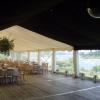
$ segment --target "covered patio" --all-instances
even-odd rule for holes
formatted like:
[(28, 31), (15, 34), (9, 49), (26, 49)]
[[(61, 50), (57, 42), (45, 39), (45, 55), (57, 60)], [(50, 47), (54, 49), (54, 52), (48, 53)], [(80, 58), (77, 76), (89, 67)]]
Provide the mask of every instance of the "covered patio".
[[(87, 80), (82, 80), (79, 78), (75, 78), (78, 77), (79, 77), (78, 56), (78, 51), (76, 50), (72, 50), (74, 49), (73, 46), (54, 40), (36, 33), (19, 26), (16, 25), (1, 31), (0, 32), (0, 37), (6, 37), (10, 39), (14, 39), (15, 46), (13, 51), (11, 51), (9, 57), (5, 59), (1, 60), (2, 61), (6, 63), (11, 66), (14, 65), (13, 67), (17, 67), (18, 68), (26, 74), (24, 74), (24, 78), (22, 79), (18, 79), (18, 80), (17, 84), (0, 84), (0, 100), (74, 100), (72, 99), (79, 100), (92, 100), (97, 99), (95, 100), (100, 100), (99, 92), (100, 90), (100, 84), (98, 83), (94, 83), (93, 81)], [(72, 75), (60, 74), (58, 73), (56, 67), (56, 57), (55, 55), (57, 51), (60, 51), (58, 50), (66, 51), (64, 50), (70, 51), (72, 52), (73, 66), (73, 72), (70, 74)], [(43, 73), (34, 73), (34, 71), (31, 72), (33, 73), (25, 73), (27, 72), (29, 71), (30, 65), (33, 69), (36, 67), (32, 67), (34, 62), (39, 65), (42, 66), (43, 63), (48, 63), (46, 62), (42, 62), (41, 59), (41, 52), (43, 52), (44, 51), (51, 51), (50, 56), (51, 54), (51, 68), (47, 67), (48, 72), (46, 74), (43, 67)], [(23, 61), (20, 55), (19, 56), (17, 55), (23, 53), (21, 52), (26, 52), (27, 57)], [(34, 59), (30, 61), (31, 52), (36, 52), (38, 53), (34, 56), (38, 56)], [(22, 68), (26, 68), (27, 65), (27, 70), (26, 70)]]
[(12, 1), (1, 1), (0, 6), (0, 38), (6, 37), (10, 40), (14, 40), (14, 49), (9, 52), (7, 56), (0, 53), (0, 100), (100, 100), (100, 5), (98, 0), (18, 0), (14, 0)]
[[(76, 66), (77, 68), (77, 56), (76, 54), (77, 52), (73, 50), (73, 46), (57, 41), (44, 36), (37, 33), (36, 33), (24, 28), (17, 25), (16, 25), (14, 26), (13, 26), (9, 28), (5, 29), (1, 31), (0, 32), (0, 37), (6, 37), (11, 40), (13, 39), (14, 41), (14, 47), (13, 51), (10, 52), (10, 56), (7, 58), (8, 60), (13, 62), (17, 62), (18, 66), (21, 66), (22, 63), (25, 62), (29, 64), (35, 62), (39, 64), (37, 65), (42, 65), (44, 63), (48, 63), (46, 64), (50, 63), (50, 67), (48, 69), (52, 71), (50, 72), (54, 72), (58, 70), (56, 67), (56, 52), (59, 51), (64, 51), (73, 52), (71, 53), (72, 57), (72, 60), (75, 66), (73, 66), (73, 72), (74, 73), (70, 72), (76, 76), (78, 74), (77, 70)], [(21, 56), (24, 52), (24, 56), (23, 57)], [(45, 53), (46, 51), (46, 55), (49, 55), (45, 57)], [(49, 61), (46, 60), (50, 59), (49, 60)]]

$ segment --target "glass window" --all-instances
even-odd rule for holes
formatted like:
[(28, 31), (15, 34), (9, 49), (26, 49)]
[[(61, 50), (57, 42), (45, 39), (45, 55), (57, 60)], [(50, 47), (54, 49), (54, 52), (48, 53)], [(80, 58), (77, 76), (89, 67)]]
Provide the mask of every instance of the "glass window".
[(8, 58), (10, 56), (6, 55), (5, 55), (1, 53), (0, 53), (0, 60), (3, 60)]
[(23, 61), (27, 61), (28, 59), (28, 52), (23, 52), (19, 53), (20, 57), (21, 60)]
[(47, 63), (48, 65), (48, 70), (51, 70), (52, 68), (52, 51), (41, 51), (40, 54), (40, 63), (42, 66), (42, 63)]
[(56, 69), (54, 70), (61, 72), (65, 72), (66, 71), (70, 74), (74, 73), (73, 72), (73, 53), (71, 50), (70, 52), (66, 50), (67, 51), (56, 51)]
[(38, 62), (38, 52), (30, 52), (30, 59), (28, 59), (32, 62)]
[(85, 73), (85, 76), (89, 77), (93, 77), (95, 75), (99, 76), (97, 77), (100, 78), (100, 50), (80, 50), (79, 53), (79, 67), (80, 73)]

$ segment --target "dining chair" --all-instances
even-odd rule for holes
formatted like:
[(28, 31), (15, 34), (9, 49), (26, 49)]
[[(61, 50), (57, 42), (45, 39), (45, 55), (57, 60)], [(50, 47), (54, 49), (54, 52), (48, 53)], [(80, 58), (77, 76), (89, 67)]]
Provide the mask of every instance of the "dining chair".
[(5, 74), (3, 70), (1, 68), (0, 71), (0, 83), (4, 83), (5, 81)]
[(13, 78), (14, 80), (13, 73), (14, 75), (14, 70), (12, 69), (7, 69), (6, 74), (6, 83), (10, 83), (8, 82), (13, 83), (14, 81)]

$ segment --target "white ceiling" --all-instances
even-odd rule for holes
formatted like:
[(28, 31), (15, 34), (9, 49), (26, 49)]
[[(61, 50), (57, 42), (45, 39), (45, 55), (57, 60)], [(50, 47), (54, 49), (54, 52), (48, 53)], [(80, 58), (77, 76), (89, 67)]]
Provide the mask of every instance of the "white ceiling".
[(0, 32), (0, 37), (6, 37), (10, 39), (14, 39), (14, 51), (28, 51), (39, 50), (54, 49), (63, 49), (72, 50), (73, 48), (73, 47), (67, 44), (51, 39), (45, 36), (39, 34), (35, 32), (33, 32), (29, 30), (24, 28), (17, 25), (16, 25), (14, 26), (13, 26), (9, 28), (5, 29), (1, 31)]

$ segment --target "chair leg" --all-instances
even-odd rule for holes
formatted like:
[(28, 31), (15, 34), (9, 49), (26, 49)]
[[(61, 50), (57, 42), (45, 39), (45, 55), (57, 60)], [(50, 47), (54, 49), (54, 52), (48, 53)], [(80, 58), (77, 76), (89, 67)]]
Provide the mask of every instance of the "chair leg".
[(1, 78), (0, 80), (0, 85), (1, 83)]
[(10, 84), (14, 83), (13, 82), (13, 78), (11, 76), (10, 78)]

